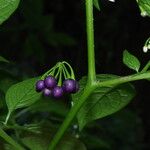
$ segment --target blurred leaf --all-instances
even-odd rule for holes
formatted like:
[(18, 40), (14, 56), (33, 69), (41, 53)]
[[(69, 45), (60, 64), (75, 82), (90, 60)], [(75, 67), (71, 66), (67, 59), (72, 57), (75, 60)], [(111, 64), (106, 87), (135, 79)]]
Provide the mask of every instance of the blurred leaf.
[(58, 146), (57, 146), (56, 150), (86, 150), (86, 148), (84, 144), (80, 141), (78, 140), (80, 139), (77, 139), (74, 137), (69, 136), (65, 136)]
[(17, 149), (11, 146), (13, 145), (5, 144), (4, 144), (5, 149), (3, 150), (15, 150)]
[(65, 106), (63, 103), (57, 102), (55, 100), (51, 99), (43, 100), (43, 99), (39, 101), (38, 101), (27, 109), (32, 112), (49, 112), (54, 113), (58, 115), (63, 117), (66, 116), (67, 112), (68, 112), (68, 108), (66, 107)]
[(64, 33), (51, 33), (49, 36), (48, 38), (47, 36), (47, 40), (49, 44), (56, 47), (59, 46), (72, 46), (76, 45), (76, 43), (75, 39), (74, 39), (70, 36)]
[(41, 21), (43, 10), (43, 0), (36, 0), (36, 2), (32, 0), (26, 0), (28, 1), (24, 1), (22, 4), (21, 11), (22, 9), (21, 13), (22, 12), (24, 17), (26, 21), (29, 25), (30, 28), (34, 28), (35, 30), (35, 28), (40, 29), (41, 25), (39, 25), (43, 22)]
[(0, 0), (0, 24), (1, 24), (10, 17), (10, 16), (17, 8), (20, 1), (21, 0)]
[(52, 33), (53, 31), (54, 22), (54, 18), (53, 15), (45, 15), (47, 16), (42, 16), (41, 19), (42, 24), (41, 27), (42, 27), (41, 30), (45, 33), (43, 34), (47, 34), (47, 35)]
[(99, 0), (93, 0), (94, 5), (100, 12)]
[(1, 97), (0, 98), (0, 109), (4, 108), (3, 107), (3, 105)]
[[(33, 135), (26, 137), (23, 138), (22, 141), (25, 146), (31, 150), (47, 150), (50, 142), (49, 140), (49, 136), (48, 136), (44, 134), (39, 135), (39, 133), (37, 136)], [(56, 150), (86, 150), (86, 148), (84, 144), (77, 139), (71, 136), (67, 136), (69, 135), (65, 136), (61, 142), (60, 142), (56, 148)]]
[[(144, 129), (143, 125), (142, 120), (136, 113), (138, 113), (134, 110), (132, 111), (128, 109), (124, 109), (119, 112), (114, 114), (110, 117), (107, 117), (96, 121), (89, 124), (81, 134), (81, 138), (86, 145), (87, 145), (88, 149), (95, 150), (143, 150), (146, 145), (142, 144), (144, 140)], [(125, 137), (129, 137), (127, 138), (125, 140)], [(96, 133), (97, 134), (93, 134), (91, 133)]]
[[(78, 123), (79, 121), (79, 127), (81, 131), (83, 128), (87, 123), (97, 119), (99, 119), (112, 114), (118, 111), (124, 107), (132, 100), (135, 95), (135, 91), (134, 87), (130, 84), (126, 83), (127, 84), (122, 84), (117, 86), (101, 87), (96, 89), (89, 97), (79, 111), (77, 115)], [(81, 91), (75, 95), (74, 94), (73, 99), (74, 103), (78, 100), (81, 95), (83, 91), (83, 87), (85, 86), (87, 79), (85, 76), (80, 82), (81, 88), (80, 86)], [(111, 75), (97, 75), (97, 80), (102, 81), (106, 80), (111, 79), (117, 78), (117, 76)]]
[(44, 48), (41, 42), (35, 35), (31, 34), (27, 37), (27, 38), (25, 42), (24, 48), (25, 54), (25, 55), (29, 56), (33, 56), (37, 58), (40, 62), (43, 62), (44, 60)]
[(133, 55), (131, 54), (126, 50), (123, 52), (123, 63), (128, 67), (131, 69), (132, 69), (138, 72), (140, 68), (140, 63), (138, 59)]
[(0, 62), (10, 63), (9, 62), (9, 61), (3, 57), (1, 55), (0, 58)]
[(17, 82), (16, 80), (12, 78), (6, 78), (8, 77), (4, 78), (3, 80), (0, 80), (0, 89), (5, 93), (6, 93), (10, 86), (11, 86)]
[(111, 145), (109, 142), (110, 141), (104, 141), (106, 140), (102, 139), (103, 138), (99, 136), (94, 134), (87, 134), (86, 132), (86, 139), (82, 139), (84, 140), (86, 145), (87, 145), (89, 149), (96, 150), (112, 150)]
[(10, 113), (19, 108), (21, 108), (29, 106), (35, 102), (39, 99), (41, 94), (37, 93), (35, 89), (35, 84), (38, 79), (36, 78), (32, 78), (16, 84), (10, 87), (6, 94), (6, 102), (8, 107), (9, 113)]
[(5, 94), (6, 92), (10, 86), (16, 83), (17, 81), (16, 77), (15, 77), (10, 73), (4, 70), (1, 70), (0, 68), (0, 90), (4, 92)]
[(3, 94), (0, 90), (0, 109), (3, 108), (3, 104), (4, 98)]
[(148, 16), (150, 17), (150, 0), (137, 0), (137, 2), (141, 11), (141, 14), (143, 17)]

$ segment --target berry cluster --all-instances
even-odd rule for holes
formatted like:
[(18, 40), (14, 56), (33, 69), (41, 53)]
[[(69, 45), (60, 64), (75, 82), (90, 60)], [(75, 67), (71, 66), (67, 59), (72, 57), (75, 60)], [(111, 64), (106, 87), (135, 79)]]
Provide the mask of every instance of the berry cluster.
[(43, 95), (47, 97), (61, 98), (64, 94), (69, 94), (76, 93), (79, 89), (79, 85), (77, 81), (73, 79), (65, 79), (63, 82), (62, 86), (58, 86), (57, 83), (57, 82), (56, 78), (51, 75), (47, 76), (44, 80), (40, 80), (36, 82), (36, 91), (39, 92), (43, 92)]

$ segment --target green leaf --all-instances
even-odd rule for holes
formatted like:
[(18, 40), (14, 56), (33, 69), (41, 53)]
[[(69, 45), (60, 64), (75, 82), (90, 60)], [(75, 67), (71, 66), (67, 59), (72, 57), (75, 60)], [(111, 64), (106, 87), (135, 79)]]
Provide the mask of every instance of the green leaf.
[[(80, 130), (82, 130), (85, 125), (90, 122), (94, 120), (102, 118), (112, 114), (118, 111), (124, 107), (131, 101), (135, 94), (135, 90), (133, 86), (131, 84), (127, 83), (126, 84), (122, 84), (118, 86), (101, 87), (96, 89), (89, 97), (79, 111), (77, 115), (77, 117), (79, 125)], [(73, 99), (74, 103), (78, 100), (81, 95), (83, 91), (83, 87), (85, 86), (87, 79), (86, 77), (83, 77), (80, 82), (80, 87), (81, 91), (73, 96)], [(98, 75), (97, 78), (100, 82), (105, 80), (117, 78), (117, 76), (111, 75)]]
[(1, 24), (10, 17), (10, 16), (17, 8), (20, 1), (21, 0), (0, 0), (0, 24)]
[(141, 13), (141, 14), (143, 17), (148, 16), (150, 17), (150, 0), (137, 0), (137, 2), (139, 6)]
[(35, 88), (35, 84), (38, 79), (39, 78), (32, 78), (16, 84), (10, 87), (7, 92), (6, 95), (6, 103), (8, 107), (9, 111), (9, 112), (13, 112), (15, 110), (19, 108), (21, 108), (29, 106), (35, 102), (40, 98), (41, 94), (36, 92)]
[(0, 62), (10, 63), (9, 62), (9, 61), (3, 57), (1, 55), (0, 58)]
[(100, 11), (99, 0), (93, 0), (93, 3), (96, 8)]
[(131, 54), (126, 50), (123, 52), (123, 63), (131, 69), (132, 69), (138, 72), (140, 68), (140, 63), (138, 59), (133, 55)]

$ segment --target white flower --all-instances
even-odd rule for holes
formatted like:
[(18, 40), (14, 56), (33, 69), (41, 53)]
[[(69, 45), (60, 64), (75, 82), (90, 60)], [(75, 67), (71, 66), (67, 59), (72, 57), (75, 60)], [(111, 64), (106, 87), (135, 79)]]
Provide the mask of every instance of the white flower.
[(142, 17), (146, 17), (147, 16), (147, 12), (146, 11), (142, 11), (141, 14)]
[(78, 129), (78, 125), (74, 124), (73, 127), (73, 129)]
[(74, 103), (75, 102), (71, 101), (71, 105), (73, 108)]
[(114, 2), (115, 2), (115, 0), (109, 0), (107, 1)]
[(146, 46), (143, 47), (143, 52), (146, 53), (148, 52), (148, 47)]

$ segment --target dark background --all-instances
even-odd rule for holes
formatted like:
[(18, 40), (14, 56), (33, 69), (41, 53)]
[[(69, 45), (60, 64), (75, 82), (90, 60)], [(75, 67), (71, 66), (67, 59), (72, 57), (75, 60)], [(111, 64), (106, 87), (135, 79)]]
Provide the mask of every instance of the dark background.
[[(30, 77), (42, 74), (56, 63), (56, 62), (64, 60), (68, 61), (73, 67), (76, 73), (78, 79), (87, 74), (87, 63), (86, 40), (85, 13), (84, 1), (74, 0), (23, 0), (20, 4), (16, 12), (0, 28), (0, 54), (12, 62), (11, 66), (9, 65), (5, 67), (12, 71), (14, 75), (18, 77), (21, 80)], [(95, 48), (97, 73), (107, 73), (121, 75), (126, 75), (134, 73), (126, 67), (122, 62), (122, 56), (123, 50), (127, 49), (133, 54), (137, 56), (143, 65), (149, 60), (150, 54), (144, 54), (142, 48), (150, 33), (150, 18), (142, 18), (136, 1), (126, 0), (119, 0), (114, 3), (112, 3), (106, 0), (101, 1), (101, 12), (94, 10), (95, 20), (94, 19), (95, 27)], [(96, 122), (102, 124), (104, 129), (100, 135), (106, 137), (106, 141), (116, 149), (121, 150), (150, 150), (150, 128), (149, 110), (150, 84), (146, 81), (140, 81), (135, 83), (137, 94), (133, 101), (123, 110), (114, 115)], [(90, 134), (97, 134), (93, 128)]]

